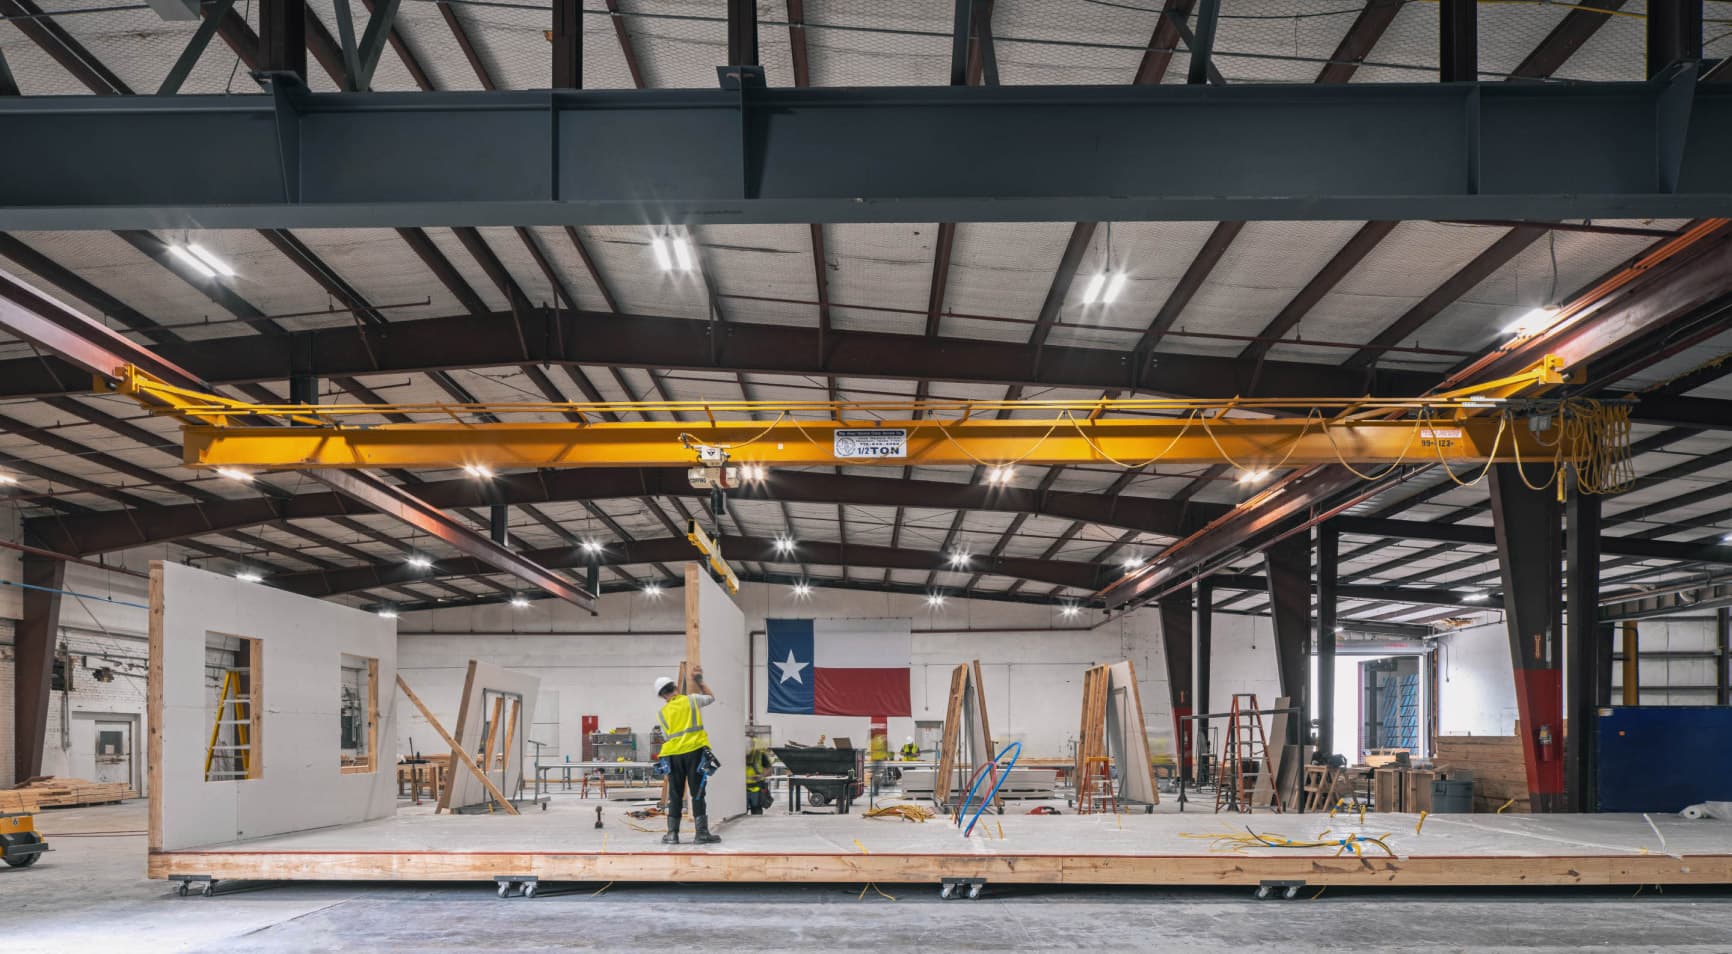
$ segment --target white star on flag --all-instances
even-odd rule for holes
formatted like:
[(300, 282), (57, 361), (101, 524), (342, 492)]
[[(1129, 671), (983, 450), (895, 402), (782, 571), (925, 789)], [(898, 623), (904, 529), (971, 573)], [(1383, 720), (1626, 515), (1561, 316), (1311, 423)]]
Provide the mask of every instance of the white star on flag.
[(786, 661), (772, 661), (772, 664), (780, 670), (780, 676), (778, 683), (785, 683), (791, 679), (797, 683), (803, 684), (800, 672), (809, 664), (797, 662), (794, 654), (790, 648)]

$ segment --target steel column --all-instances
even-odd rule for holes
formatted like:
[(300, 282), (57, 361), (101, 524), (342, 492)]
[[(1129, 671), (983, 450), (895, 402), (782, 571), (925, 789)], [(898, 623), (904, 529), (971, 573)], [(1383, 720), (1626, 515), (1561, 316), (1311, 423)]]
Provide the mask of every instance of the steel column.
[(1210, 82), (1213, 50), (1217, 31), (1221, 0), (1199, 0), (1197, 7), (1197, 22), (1191, 46), (1187, 83), (1191, 85), (1204, 85)]
[(1602, 496), (1583, 493), (1573, 487), (1565, 509), (1567, 581), (1568, 586), (1564, 660), (1567, 686), (1568, 715), (1565, 721), (1565, 784), (1568, 810), (1580, 812), (1594, 811), (1595, 761), (1593, 739), (1598, 707), (1600, 641), (1609, 642), (1610, 626), (1599, 622), (1601, 511)]
[(1319, 756), (1334, 755), (1335, 666), (1337, 645), (1337, 624), (1340, 533), (1332, 522), (1324, 522), (1317, 527), (1317, 693), (1316, 706), (1317, 726), (1316, 751)]
[[(1205, 578), (1194, 583), (1196, 611), (1195, 634), (1195, 702), (1198, 712), (1209, 712), (1212, 650), (1213, 587), (1209, 580)], [(1196, 730), (1196, 765), (1202, 767), (1204, 757), (1210, 752), (1206, 726)]]
[(582, 0), (554, 0), (552, 11), (552, 89), (581, 89), (583, 85), (582, 52)]
[(502, 547), (510, 546), (508, 527), (509, 521), (509, 507), (502, 504), (495, 504), (490, 507), (489, 514), (490, 538), (496, 544)]
[(1297, 533), (1271, 546), (1263, 553), (1267, 579), (1279, 680), (1282, 692), (1299, 711), (1299, 718), (1290, 721), (1289, 742), (1307, 743), (1311, 740), (1309, 697), (1311, 655), (1311, 542), (1309, 533)]
[(759, 66), (758, 26), (755, 0), (727, 0), (728, 66)]
[(950, 69), (950, 86), (968, 86), (969, 41), (974, 17), (972, 0), (955, 0)]
[(1562, 561), (1559, 506), (1552, 492), (1527, 490), (1517, 465), (1495, 465), (1490, 472), (1490, 491), (1514, 673), (1516, 696), (1532, 811), (1551, 812), (1563, 809), (1564, 778), (1562, 708)]
[(1621, 693), (1623, 706), (1636, 706), (1640, 705), (1639, 642), (1639, 623), (1635, 620), (1626, 620), (1621, 623), (1623, 667)]
[(1170, 594), (1159, 601), (1161, 634), (1175, 738), (1175, 749), (1180, 755), (1182, 773), (1187, 780), (1193, 779), (1193, 723), (1184, 719), (1195, 711), (1192, 692), (1193, 680), (1193, 611), (1191, 590), (1187, 589)]
[(6, 97), (0, 104), (9, 146), (0, 156), (0, 229), (267, 228), (712, 223), (1323, 219), (1338, 220), (1714, 216), (1732, 212), (1732, 170), (1720, 159), (1732, 143), (1732, 85), (1660, 83), (1232, 86), (808, 88), (380, 93), (283, 93), (277, 96)]
[(66, 562), (25, 550), (21, 555), (23, 584), (22, 615), (15, 632), (15, 684), (14, 688), (15, 778), (20, 782), (42, 774), (43, 759), (51, 693), (52, 664), (58, 637), (62, 591), (65, 582)]
[(1659, 76), (1670, 67), (1679, 63), (1700, 61), (1703, 57), (1703, 0), (1651, 0), (1647, 10), (1647, 71), (1651, 78)]
[(1732, 705), (1732, 610), (1722, 606), (1716, 612), (1717, 649), (1718, 653), (1716, 671), (1716, 704), (1723, 706)]
[(1439, 69), (1441, 82), (1478, 82), (1477, 13), (1478, 0), (1439, 0)]
[(259, 70), (263, 72), (288, 72), (296, 74), (305, 82), (307, 75), (306, 7), (305, 0), (259, 0), (259, 43), (260, 57)]

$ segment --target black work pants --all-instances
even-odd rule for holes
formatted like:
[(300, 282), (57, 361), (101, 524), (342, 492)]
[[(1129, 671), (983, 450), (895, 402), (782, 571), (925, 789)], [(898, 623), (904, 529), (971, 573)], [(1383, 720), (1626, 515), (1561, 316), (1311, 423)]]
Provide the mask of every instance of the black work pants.
[(706, 777), (700, 772), (705, 750), (700, 749), (696, 751), (666, 756), (669, 766), (667, 801), (667, 810), (670, 816), (677, 818), (683, 813), (686, 790), (690, 791), (692, 803), (692, 813), (695, 818), (704, 818), (707, 814), (705, 791)]

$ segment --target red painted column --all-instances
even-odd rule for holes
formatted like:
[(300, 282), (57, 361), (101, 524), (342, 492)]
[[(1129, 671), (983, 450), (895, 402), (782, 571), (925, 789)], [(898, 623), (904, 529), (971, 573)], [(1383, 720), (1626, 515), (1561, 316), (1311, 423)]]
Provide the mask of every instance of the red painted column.
[(1565, 770), (1563, 724), (1563, 595), (1561, 507), (1552, 488), (1538, 491), (1528, 489), (1515, 465), (1496, 465), (1490, 476), (1491, 500), (1514, 675), (1519, 720), (1518, 733), (1522, 739), (1532, 812), (1565, 811)]

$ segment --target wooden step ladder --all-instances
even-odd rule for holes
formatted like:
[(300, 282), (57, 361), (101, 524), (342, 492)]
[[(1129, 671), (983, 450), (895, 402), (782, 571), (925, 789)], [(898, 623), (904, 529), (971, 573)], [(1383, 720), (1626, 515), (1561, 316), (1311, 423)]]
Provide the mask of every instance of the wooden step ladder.
[[(243, 669), (228, 669), (224, 675), (205, 761), (205, 780), (212, 781), (231, 779), (251, 778), (250, 741), (251, 717), (250, 700), (240, 695), (240, 679)], [(219, 745), (224, 725), (233, 727), (233, 745)], [(230, 767), (225, 769), (214, 769), (214, 764), (218, 758), (228, 760)]]
[(1078, 789), (1077, 806), (1078, 814), (1106, 812), (1117, 813), (1118, 807), (1112, 774), (1112, 758), (1104, 756), (1090, 756), (1085, 758), (1084, 774)]
[[(1267, 742), (1256, 695), (1252, 693), (1236, 693), (1232, 697), (1227, 739), (1223, 746), (1220, 776), (1217, 783), (1216, 811), (1228, 810), (1248, 813), (1253, 810), (1253, 794), (1258, 777), (1266, 773), (1273, 782), (1272, 769), (1268, 756)], [(1278, 813), (1282, 808), (1277, 801), (1274, 807)]]

